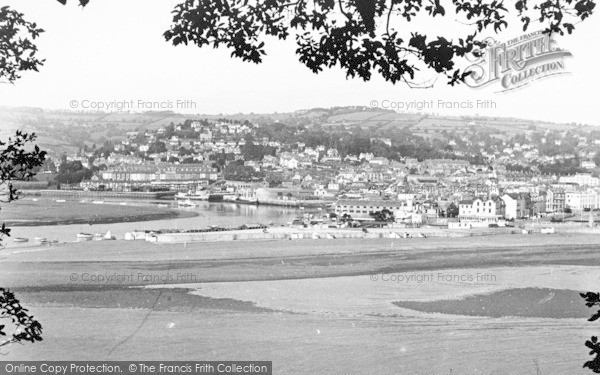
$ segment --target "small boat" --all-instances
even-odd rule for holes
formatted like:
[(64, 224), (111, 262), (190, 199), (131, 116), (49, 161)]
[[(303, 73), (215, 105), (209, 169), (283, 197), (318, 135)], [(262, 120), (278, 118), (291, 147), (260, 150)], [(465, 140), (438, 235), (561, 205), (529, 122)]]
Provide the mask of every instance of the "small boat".
[(158, 237), (153, 233), (152, 233), (147, 236), (146, 236), (145, 240), (148, 242), (158, 242)]
[(144, 240), (146, 236), (146, 232), (144, 231), (135, 230), (131, 232), (132, 236), (134, 240)]
[(87, 241), (92, 240), (93, 236), (92, 234), (80, 232), (76, 236), (78, 241)]
[(246, 198), (240, 197), (239, 199), (238, 197), (238, 202), (243, 203), (254, 204), (258, 204), (259, 202), (257, 198)]
[(45, 242), (48, 240), (44, 237), (34, 237), (34, 240), (37, 242)]
[(14, 242), (21, 243), (27, 242), (29, 241), (28, 238), (18, 237), (17, 237), (13, 239)]
[(233, 194), (225, 194), (224, 193), (223, 198), (224, 201), (233, 202), (237, 201), (238, 199), (237, 195)]
[(209, 193), (205, 191), (197, 191), (196, 193), (188, 195), (187, 196), (188, 199), (197, 200), (208, 200), (209, 196)]
[(33, 198), (32, 201), (36, 202), (39, 200), (37, 198)]
[(181, 207), (193, 207), (197, 206), (190, 200), (188, 199), (184, 201), (178, 201), (178, 206)]
[(108, 230), (104, 236), (101, 238), (104, 240), (114, 240), (117, 238), (111, 234), (110, 230)]
[(104, 204), (104, 201), (100, 200), (96, 200), (91, 202), (94, 204)]
[(119, 204), (124, 206), (127, 205), (127, 202), (120, 202)]
[(64, 199), (58, 199), (54, 201), (58, 203), (63, 203), (67, 201)]

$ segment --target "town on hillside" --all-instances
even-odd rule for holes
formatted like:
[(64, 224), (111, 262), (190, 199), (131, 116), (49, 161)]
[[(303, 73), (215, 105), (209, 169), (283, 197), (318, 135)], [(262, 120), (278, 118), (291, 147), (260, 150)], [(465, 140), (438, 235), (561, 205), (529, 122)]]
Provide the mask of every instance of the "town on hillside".
[[(600, 131), (578, 125), (558, 126), (506, 119), (472, 119), (414, 116), (392, 126), (380, 114), (377, 123), (355, 111), (353, 117), (296, 115), (285, 120), (260, 118), (189, 118), (153, 127), (138, 126), (117, 132), (118, 125), (110, 129), (116, 137), (107, 137), (100, 144), (90, 140), (75, 140), (68, 152), (50, 147), (50, 156), (35, 180), (20, 185), (20, 189), (51, 189), (105, 192), (176, 192), (178, 198), (234, 201), (244, 203), (327, 208), (329, 217), (343, 223), (394, 223), (418, 226), (429, 224), (458, 228), (506, 226), (517, 220), (564, 222), (595, 222), (594, 212), (600, 208)], [(53, 120), (49, 125), (34, 127), (41, 138), (67, 130), (69, 122)]]

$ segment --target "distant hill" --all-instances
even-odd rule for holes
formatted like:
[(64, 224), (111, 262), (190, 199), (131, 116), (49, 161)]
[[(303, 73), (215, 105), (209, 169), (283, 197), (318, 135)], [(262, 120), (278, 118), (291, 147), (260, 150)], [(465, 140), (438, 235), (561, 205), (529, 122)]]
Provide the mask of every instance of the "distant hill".
[(398, 113), (393, 111), (356, 106), (320, 108), (300, 110), (291, 113), (245, 114), (192, 115), (175, 113), (170, 111), (137, 113), (119, 112), (106, 113), (98, 112), (54, 111), (25, 107), (13, 108), (0, 106), (0, 137), (5, 138), (17, 129), (38, 132), (40, 146), (55, 150), (62, 149), (67, 152), (75, 150), (84, 143), (101, 143), (107, 140), (118, 140), (124, 138), (128, 131), (148, 129), (154, 130), (172, 123), (177, 124), (189, 119), (204, 119), (215, 120), (221, 118), (236, 120), (247, 120), (261, 124), (276, 122), (293, 125), (303, 125), (318, 124), (324, 127), (333, 126), (360, 127), (371, 132), (391, 130), (403, 130), (426, 137), (438, 137), (445, 131), (455, 134), (465, 132), (474, 127), (488, 130), (490, 134), (497, 134), (504, 137), (524, 133), (534, 128), (539, 129), (563, 130), (578, 129), (582, 131), (595, 130), (593, 126), (544, 122), (511, 118), (450, 116), (443, 116), (415, 113)]
[(360, 126), (365, 129), (371, 130), (400, 128), (417, 133), (424, 131), (461, 131), (473, 126), (484, 127), (490, 130), (505, 132), (509, 135), (525, 132), (533, 126), (538, 129), (547, 129), (560, 131), (573, 129), (588, 130), (594, 130), (594, 126), (536, 121), (512, 118), (465, 116), (444, 116), (414, 113), (398, 113), (393, 111), (373, 109), (365, 107), (346, 107), (328, 110), (318, 109), (298, 111), (289, 117), (319, 118), (326, 124), (333, 125)]

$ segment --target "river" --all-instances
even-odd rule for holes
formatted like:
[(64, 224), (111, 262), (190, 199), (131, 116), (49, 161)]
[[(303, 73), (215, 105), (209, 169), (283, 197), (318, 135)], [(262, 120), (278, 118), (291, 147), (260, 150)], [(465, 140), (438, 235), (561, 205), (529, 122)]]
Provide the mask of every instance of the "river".
[[(76, 234), (80, 232), (105, 234), (108, 230), (118, 239), (123, 239), (126, 232), (134, 230), (186, 229), (203, 229), (210, 226), (235, 227), (245, 224), (266, 224), (285, 225), (304, 213), (324, 214), (326, 212), (313, 208), (302, 209), (291, 207), (243, 204), (224, 202), (193, 201), (197, 206), (193, 208), (178, 208), (176, 201), (114, 200), (106, 199), (102, 202), (107, 205), (112, 204), (118, 210), (121, 202), (130, 205), (145, 205), (162, 206), (166, 205), (175, 210), (182, 210), (195, 212), (199, 216), (192, 217), (145, 221), (140, 221), (106, 224), (82, 224), (11, 227), (11, 238), (23, 237), (28, 238), (30, 242), (16, 243), (9, 239), (3, 242), (6, 247), (29, 247), (39, 245), (34, 241), (34, 237), (43, 237), (61, 242), (76, 242)], [(38, 198), (37, 203), (41, 205), (54, 200), (49, 198)], [(79, 199), (66, 200), (67, 204), (70, 201), (79, 202)], [(27, 201), (33, 198), (22, 198)], [(93, 204), (90, 199), (89, 204)]]

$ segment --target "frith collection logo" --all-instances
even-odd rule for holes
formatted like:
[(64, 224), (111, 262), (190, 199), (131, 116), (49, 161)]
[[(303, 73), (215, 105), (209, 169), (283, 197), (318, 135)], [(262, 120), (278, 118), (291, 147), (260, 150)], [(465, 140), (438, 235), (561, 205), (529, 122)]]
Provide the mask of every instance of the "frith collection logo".
[(522, 87), (536, 80), (554, 75), (565, 74), (565, 58), (571, 56), (570, 52), (560, 49), (552, 35), (539, 31), (527, 34), (504, 43), (500, 43), (490, 38), (486, 39), (488, 46), (468, 69), (472, 72), (466, 82), (470, 87), (477, 88), (498, 83), (501, 87), (501, 91), (507, 91)]

